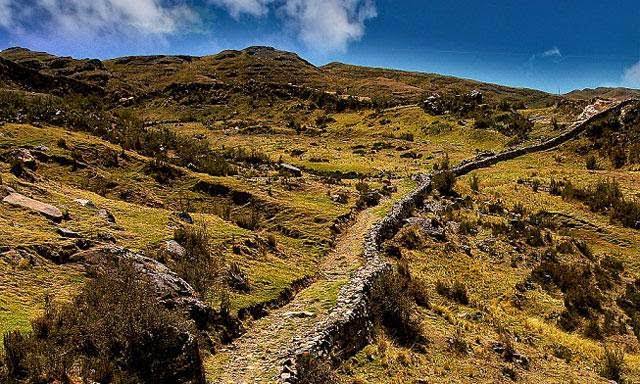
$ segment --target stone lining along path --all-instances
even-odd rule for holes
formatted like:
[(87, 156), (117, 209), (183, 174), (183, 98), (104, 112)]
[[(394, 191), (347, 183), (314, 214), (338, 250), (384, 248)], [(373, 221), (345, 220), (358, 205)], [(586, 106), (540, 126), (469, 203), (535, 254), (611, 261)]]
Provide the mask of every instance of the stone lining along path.
[[(273, 380), (283, 383), (292, 384), (298, 381), (298, 368), (301, 358), (307, 356), (339, 362), (355, 353), (373, 340), (373, 316), (371, 312), (372, 288), (393, 271), (392, 265), (386, 261), (379, 251), (381, 244), (386, 240), (393, 237), (411, 215), (414, 207), (431, 191), (431, 176), (422, 176), (419, 181), (419, 187), (396, 203), (388, 214), (381, 220), (373, 225), (364, 238), (364, 250), (365, 264), (353, 274), (348, 284), (341, 288), (336, 304), (326, 316), (316, 323), (312, 330), (300, 329), (286, 358), (282, 361), (280, 375)], [(587, 107), (579, 118), (563, 133), (547, 141), (518, 149), (505, 151), (483, 159), (464, 162), (451, 170), (458, 177), (478, 169), (487, 167), (531, 153), (549, 150), (577, 137), (587, 129), (590, 123), (611, 112), (619, 112), (625, 107), (639, 101), (634, 99), (614, 102), (606, 102), (600, 101)]]
[[(282, 361), (288, 354), (292, 339), (297, 334), (311, 332), (316, 324), (324, 319), (335, 305), (339, 289), (349, 282), (350, 275), (363, 264), (364, 243), (367, 232), (379, 219), (378, 211), (383, 208), (379, 206), (359, 212), (350, 226), (337, 236), (333, 249), (320, 262), (318, 278), (283, 307), (272, 310), (267, 316), (255, 321), (248, 329), (246, 333), (232, 343), (225, 349), (205, 359), (208, 379), (215, 383), (227, 384), (270, 383), (277, 381)], [(388, 200), (381, 203), (390, 205)]]

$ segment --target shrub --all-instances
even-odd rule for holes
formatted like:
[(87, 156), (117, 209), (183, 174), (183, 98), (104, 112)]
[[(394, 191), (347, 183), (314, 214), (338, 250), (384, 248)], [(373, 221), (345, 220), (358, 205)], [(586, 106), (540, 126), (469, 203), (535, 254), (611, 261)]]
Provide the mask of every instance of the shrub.
[(245, 272), (243, 271), (238, 263), (235, 262), (230, 265), (228, 273), (229, 285), (238, 291), (243, 292), (249, 292), (250, 288), (249, 280)]
[[(202, 382), (203, 371), (197, 344), (188, 334), (184, 319), (165, 308), (155, 297), (155, 287), (148, 277), (129, 261), (121, 259), (107, 262), (94, 271), (98, 274), (84, 286), (73, 302), (56, 306), (47, 301), (44, 315), (32, 322), (32, 334), (22, 337), (15, 334), (9, 338), (10, 349), (15, 361), (15, 351), (20, 351), (24, 364), (13, 364), (12, 379), (21, 374), (31, 382), (69, 382), (68, 371), (76, 365), (86, 381), (145, 382), (184, 382), (185, 377), (200, 378), (194, 382)], [(174, 363), (179, 359), (184, 365)]]
[(550, 184), (549, 191), (551, 195), (557, 196), (561, 196), (563, 188), (564, 188), (564, 183), (561, 181), (556, 181), (556, 180), (552, 178), (550, 182)]
[(593, 155), (591, 155), (587, 157), (586, 162), (586, 168), (589, 170), (599, 170), (597, 158)]
[(433, 186), (441, 195), (448, 196), (453, 195), (456, 182), (456, 176), (452, 171), (448, 170), (444, 170), (435, 173), (432, 177)]
[(412, 133), (403, 133), (398, 136), (398, 139), (413, 142), (414, 140), (414, 134)]
[(438, 171), (449, 170), (450, 166), (450, 161), (448, 153), (444, 153), (446, 154), (438, 160), (433, 166), (434, 171)]
[(429, 296), (426, 284), (423, 280), (419, 279), (412, 278), (409, 287), (409, 292), (414, 299), (417, 305), (424, 308), (430, 308)]
[(19, 379), (24, 378), (27, 374), (26, 360), (27, 352), (25, 338), (21, 332), (17, 331), (5, 333), (3, 342), (4, 350), (4, 363), (9, 377)]
[(207, 294), (214, 284), (220, 273), (222, 261), (213, 255), (211, 247), (211, 239), (208, 227), (203, 220), (192, 225), (187, 225), (175, 231), (174, 236), (175, 240), (185, 248), (184, 256), (173, 261), (174, 271), (195, 289), (202, 298), (206, 298)]
[(164, 161), (163, 161), (161, 157), (155, 157), (154, 159), (150, 160), (145, 169), (145, 172), (153, 176), (156, 181), (161, 184), (166, 184), (174, 180), (182, 175), (182, 172), (175, 167)]
[(612, 164), (614, 168), (619, 169), (617, 168), (621, 168), (626, 164), (627, 160), (625, 149), (620, 146), (615, 146), (610, 150), (609, 157)]
[(613, 221), (620, 222), (623, 226), (638, 229), (640, 229), (640, 202), (636, 201), (631, 201), (621, 200), (614, 204), (613, 209), (611, 213), (611, 217)]
[(448, 341), (450, 348), (455, 352), (459, 354), (468, 354), (471, 349), (466, 339), (465, 339), (463, 331), (461, 327), (456, 327), (456, 331), (452, 337)]
[(298, 376), (299, 380), (298, 383), (303, 384), (338, 384), (339, 382), (337, 376), (331, 366), (327, 361), (314, 358), (306, 352), (298, 361)]
[(356, 190), (360, 193), (363, 194), (364, 194), (370, 191), (370, 187), (369, 184), (362, 180), (359, 180), (355, 185)]
[(209, 154), (198, 161), (197, 168), (203, 172), (213, 176), (228, 176), (237, 174), (237, 169), (223, 157), (219, 155), (213, 154)]
[(479, 178), (477, 174), (473, 174), (470, 179), (470, 187), (473, 192), (479, 192), (480, 186), (480, 182)]
[(488, 129), (494, 126), (495, 122), (491, 116), (482, 115), (476, 117), (475, 120), (474, 124), (474, 128), (479, 129)]
[(262, 224), (263, 219), (261, 214), (255, 207), (251, 206), (248, 212), (244, 211), (238, 214), (234, 215), (233, 220), (239, 227), (249, 230), (255, 230), (259, 228)]
[(424, 340), (419, 322), (415, 315), (415, 304), (411, 298), (406, 292), (409, 287), (411, 277), (407, 275), (406, 271), (398, 270), (388, 277), (377, 282), (372, 291), (373, 314), (380, 325), (385, 327), (396, 340), (405, 345), (411, 345), (417, 343), (422, 343)]
[(602, 340), (604, 336), (603, 330), (601, 325), (597, 318), (591, 318), (585, 326), (584, 333), (586, 337), (596, 340)]
[(605, 347), (601, 364), (600, 375), (605, 378), (612, 380), (618, 383), (624, 383), (624, 374), (625, 368), (624, 357), (625, 359), (624, 351), (620, 349)]

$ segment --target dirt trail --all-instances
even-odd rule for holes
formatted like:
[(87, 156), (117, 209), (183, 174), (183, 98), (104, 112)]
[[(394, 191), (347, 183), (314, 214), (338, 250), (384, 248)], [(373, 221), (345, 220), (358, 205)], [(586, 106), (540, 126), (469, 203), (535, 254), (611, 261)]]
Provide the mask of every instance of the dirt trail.
[[(339, 236), (333, 250), (322, 261), (319, 269), (321, 277), (316, 282), (300, 293), (288, 304), (253, 324), (247, 333), (233, 343), (225, 350), (208, 359), (206, 363), (209, 379), (216, 383), (227, 383), (240, 384), (277, 382), (277, 376), (280, 372), (282, 359), (289, 353), (290, 343), (294, 336), (304, 335), (313, 329), (314, 325), (326, 318), (334, 305), (340, 287), (347, 283), (352, 273), (363, 264), (362, 255), (365, 237), (370, 229), (379, 219), (374, 213), (374, 208), (361, 212), (357, 217), (355, 223)], [(481, 160), (465, 162), (452, 170), (457, 176), (530, 153), (547, 150), (558, 146), (582, 133), (589, 121), (610, 110), (621, 107), (631, 101), (613, 103), (597, 103), (588, 107), (568, 131), (548, 141), (528, 147), (504, 152)]]
[(334, 305), (340, 287), (347, 283), (352, 272), (363, 264), (362, 256), (364, 237), (368, 229), (380, 218), (374, 214), (375, 207), (360, 212), (353, 223), (338, 236), (334, 247), (322, 261), (319, 270), (319, 279), (294, 298), (291, 302), (252, 324), (246, 334), (235, 341), (224, 351), (208, 359), (205, 363), (209, 368), (209, 379), (216, 383), (231, 383), (235, 384), (252, 383), (272, 383), (279, 372), (279, 364), (285, 355), (292, 339), (295, 335), (306, 332), (325, 316)]

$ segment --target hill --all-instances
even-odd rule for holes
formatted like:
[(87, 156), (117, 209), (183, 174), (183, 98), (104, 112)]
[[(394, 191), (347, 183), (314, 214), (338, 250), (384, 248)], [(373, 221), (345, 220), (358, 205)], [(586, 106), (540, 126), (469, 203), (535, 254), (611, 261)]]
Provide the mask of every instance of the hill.
[(637, 201), (640, 123), (638, 102), (616, 102), (637, 95), (634, 90), (610, 89), (584, 90), (560, 96), (445, 76), (332, 63), (319, 68), (294, 54), (262, 46), (204, 56), (134, 56), (107, 60), (75, 59), (15, 48), (0, 52), (0, 276), (0, 330), (4, 338), (0, 377), (23, 382), (175, 382), (179, 383), (306, 382), (320, 378), (326, 383), (397, 382), (600, 382), (640, 378), (637, 286), (640, 212)]

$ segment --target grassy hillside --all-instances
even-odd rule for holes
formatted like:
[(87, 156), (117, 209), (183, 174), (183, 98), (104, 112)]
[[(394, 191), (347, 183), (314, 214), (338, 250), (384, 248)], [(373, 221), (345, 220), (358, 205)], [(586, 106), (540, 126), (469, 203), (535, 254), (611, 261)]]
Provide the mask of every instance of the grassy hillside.
[[(0, 374), (12, 371), (11, 348), (22, 348), (21, 381), (46, 376), (48, 380), (99, 379), (81, 370), (103, 365), (117, 378), (143, 374), (105, 351), (96, 362), (93, 350), (71, 348), (68, 340), (85, 340), (67, 306), (82, 308), (88, 318), (96, 319), (90, 291), (115, 283), (77, 256), (102, 247), (127, 249), (158, 262), (189, 284), (207, 286), (191, 296), (210, 310), (205, 327), (161, 299), (168, 321), (197, 339), (198, 365), (211, 381), (269, 380), (277, 367), (275, 348), (286, 348), (291, 339), (325, 317), (354, 270), (362, 264), (362, 242), (369, 228), (415, 185), (414, 176), (511, 147), (534, 143), (561, 133), (594, 95), (625, 97), (630, 91), (606, 90), (576, 92), (564, 97), (443, 76), (337, 64), (316, 67), (295, 54), (261, 46), (203, 57), (181, 56), (124, 57), (105, 61), (67, 58), (15, 48), (0, 52), (0, 200), (18, 193), (61, 213), (54, 217), (8, 201), (0, 203), (0, 330), (9, 340)], [(627, 349), (627, 378), (638, 378), (633, 314), (615, 302), (639, 275), (635, 258), (639, 246), (637, 230), (610, 218), (608, 210), (592, 210), (584, 193), (601, 180), (616, 179), (626, 202), (636, 198), (638, 153), (637, 119), (622, 123), (606, 119), (589, 135), (558, 150), (530, 156), (478, 172), (479, 188), (472, 188), (469, 177), (458, 181), (454, 197), (435, 197), (448, 208), (436, 214), (420, 211), (390, 244), (397, 248), (430, 302), (416, 313), (428, 343), (421, 347), (399, 343), (392, 333), (380, 331), (378, 340), (341, 366), (338, 379), (347, 382), (433, 381), (438, 382), (499, 382), (504, 380), (578, 382), (599, 380), (604, 345)], [(595, 286), (604, 295), (597, 313), (577, 317), (575, 329), (567, 330), (558, 325), (568, 291), (533, 280), (547, 252), (560, 252), (556, 268), (586, 262), (576, 246), (558, 249), (569, 240), (586, 244), (593, 254), (587, 264), (602, 274)], [(532, 245), (510, 232), (514, 217), (532, 223), (542, 208), (553, 218), (541, 229), (544, 243)], [(446, 240), (430, 238), (414, 223), (434, 219), (446, 226)], [(437, 92), (448, 111), (428, 114), (421, 101)], [(469, 300), (462, 304), (446, 294), (456, 281), (463, 283)], [(550, 193), (552, 181), (572, 182), (571, 197)], [(121, 297), (112, 292), (100, 300), (113, 304), (112, 313), (123, 316)], [(482, 92), (482, 101), (468, 104), (463, 97), (473, 89)], [(503, 344), (518, 351), (520, 357), (505, 362)], [(57, 359), (59, 349), (72, 351), (63, 363)]]

